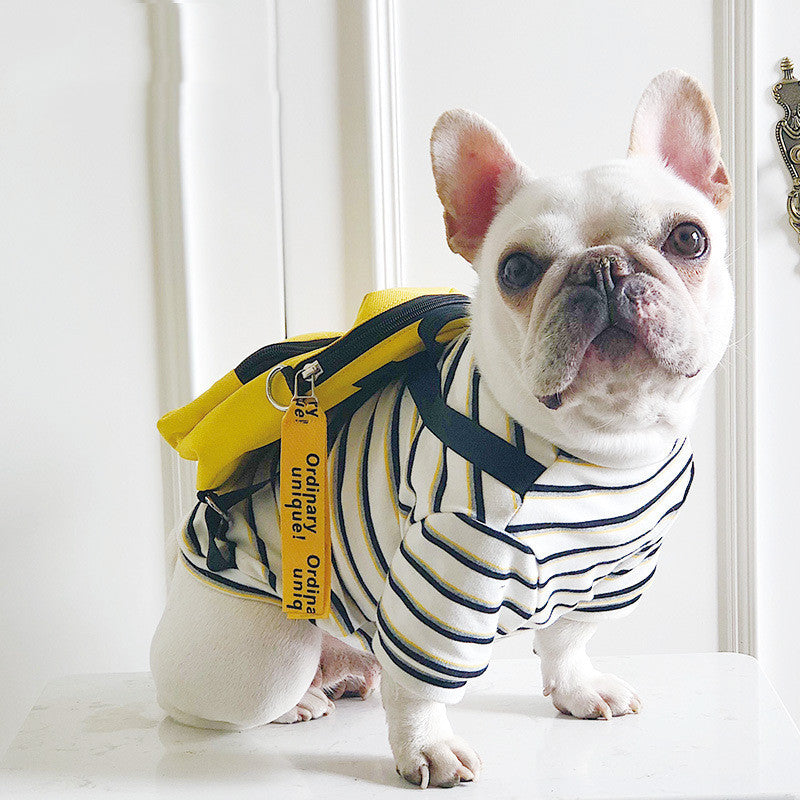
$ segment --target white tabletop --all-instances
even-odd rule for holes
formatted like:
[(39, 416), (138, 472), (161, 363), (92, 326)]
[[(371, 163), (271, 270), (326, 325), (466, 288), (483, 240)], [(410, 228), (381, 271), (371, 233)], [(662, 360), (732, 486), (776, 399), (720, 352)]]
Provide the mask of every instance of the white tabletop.
[[(636, 686), (645, 703), (641, 714), (607, 721), (577, 720), (558, 714), (541, 692), (537, 661), (497, 661), (449, 714), (454, 728), (477, 748), (485, 764), (480, 782), (455, 788), (459, 798), (585, 798), (615, 800), (634, 798), (800, 798), (800, 735), (754, 659), (732, 654), (701, 654), (596, 659), (599, 668), (615, 672)], [(18, 800), (73, 797), (186, 798), (321, 800), (377, 798), (414, 791), (395, 774), (379, 699), (339, 701), (333, 716), (290, 726), (269, 726), (241, 733), (221, 733), (188, 728), (168, 720), (156, 704), (150, 675), (136, 673), (66, 677), (50, 682), (0, 764), (0, 797)]]

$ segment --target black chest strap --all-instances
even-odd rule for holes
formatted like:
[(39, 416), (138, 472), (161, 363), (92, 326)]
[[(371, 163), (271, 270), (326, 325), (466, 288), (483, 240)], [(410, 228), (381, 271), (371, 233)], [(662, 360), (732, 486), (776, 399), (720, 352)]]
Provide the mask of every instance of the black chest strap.
[(540, 463), (504, 439), (448, 405), (441, 394), (441, 382), (436, 353), (431, 349), (422, 352), (408, 362), (407, 385), (424, 425), (449, 448), (521, 496), (525, 494), (546, 468)]

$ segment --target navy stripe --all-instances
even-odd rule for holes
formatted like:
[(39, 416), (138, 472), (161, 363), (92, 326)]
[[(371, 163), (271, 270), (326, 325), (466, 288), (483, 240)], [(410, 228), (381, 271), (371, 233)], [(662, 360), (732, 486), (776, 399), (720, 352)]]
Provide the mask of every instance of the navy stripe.
[(368, 467), (370, 449), (377, 407), (377, 402), (375, 402), (366, 431), (361, 469), (361, 482), (360, 493), (363, 500), (364, 519), (368, 535), (373, 552), (377, 559), (384, 575), (389, 572), (389, 566), (382, 552), (379, 540), (376, 534), (372, 517), (369, 496)]
[[(572, 530), (580, 530), (603, 527), (630, 521), (639, 516), (651, 507), (670, 490), (692, 464), (693, 459), (691, 455), (678, 474), (671, 480), (668, 485), (646, 503), (634, 511), (615, 517), (574, 522), (541, 522), (509, 525), (505, 528), (509, 532), (525, 532), (537, 530), (565, 529)], [(541, 560), (540, 563), (545, 563), (550, 557)]]
[(355, 628), (350, 619), (342, 602), (334, 592), (331, 592), (330, 603), (336, 611), (340, 619), (350, 634), (355, 633)]
[(434, 514), (440, 512), (444, 493), (446, 487), (448, 474), (447, 465), (447, 449), (446, 445), (442, 444), (442, 467), (439, 476), (434, 498), (433, 509)]
[[(473, 495), (475, 503), (475, 515), (479, 521), (485, 522), (485, 511), (481, 470), (471, 463), (471, 472), (473, 487)], [(476, 368), (473, 368), (471, 386), (472, 385), (470, 415), (472, 420), (478, 425), (480, 425), (479, 414), (479, 391), (480, 377)]]
[(476, 520), (463, 512), (454, 512), (456, 517), (469, 526), (522, 552), (535, 557), (532, 549), (512, 536), (507, 535), (505, 532), (496, 530), (487, 525)]
[(421, 681), (438, 687), (450, 689), (457, 689), (466, 685), (466, 680), (458, 681), (449, 681), (435, 677), (419, 671), (397, 658), (386, 645), (379, 629), (378, 636), (384, 650), (394, 664), (404, 672)]
[[(421, 435), (425, 427), (420, 418), (418, 428), (413, 438), (409, 453), (409, 456), (406, 469), (406, 486), (411, 494), (416, 498), (416, 493), (412, 485), (412, 473), (419, 441)], [(416, 505), (408, 510), (412, 511), (416, 510)], [(414, 523), (413, 515), (409, 520)]]
[(491, 578), (501, 580), (514, 579), (527, 588), (533, 590), (538, 589), (538, 583), (532, 583), (515, 572), (500, 572), (477, 560), (471, 558), (454, 547), (438, 538), (437, 533), (422, 521), (421, 526), (421, 533), (425, 539), (449, 554), (453, 558), (474, 571)]
[(469, 341), (469, 336), (464, 336), (453, 358), (444, 381), (442, 392), (443, 399), (446, 402), (461, 359)]
[(602, 606), (596, 606), (581, 608), (579, 607), (574, 610), (584, 613), (594, 613), (610, 611), (621, 609), (631, 605), (637, 601), (642, 596), (640, 594), (624, 602), (617, 604), (610, 604)]
[(578, 553), (593, 552), (599, 550), (610, 549), (632, 543), (642, 538), (652, 532), (659, 523), (671, 514), (679, 510), (686, 500), (694, 478), (694, 465), (692, 465), (688, 482), (682, 498), (676, 503), (664, 512), (653, 527), (646, 532), (626, 542), (620, 544), (602, 545), (557, 552), (537, 560), (539, 564), (543, 564), (555, 559), (570, 556)]
[[(514, 579), (527, 588), (534, 591), (545, 587), (553, 580), (558, 578), (579, 575), (587, 573), (598, 567), (616, 563), (643, 552), (644, 548), (640, 550), (621, 557), (617, 556), (607, 561), (595, 562), (584, 568), (557, 573), (553, 574), (543, 581), (532, 583), (516, 573), (511, 571), (503, 573), (493, 570), (481, 563), (474, 561), (437, 538), (434, 532), (423, 524), (422, 532), (425, 539), (446, 552), (461, 563), (476, 572), (490, 578), (500, 580)], [(587, 587), (576, 588), (563, 587), (554, 590), (543, 605), (536, 608), (534, 613), (538, 613), (546, 608), (553, 596), (559, 592), (584, 593), (588, 591)], [(531, 614), (525, 614), (527, 619)]]
[[(364, 613), (348, 589), (345, 583), (342, 579), (333, 548), (331, 548), (331, 558), (333, 571), (338, 581), (341, 590), (345, 598), (349, 600), (353, 606), (365, 619), (370, 619)], [(347, 628), (352, 628), (351, 633), (356, 629), (349, 620), (349, 615)], [(334, 593), (332, 589), (330, 597), (334, 598)], [(342, 609), (344, 613), (344, 605)]]
[[(524, 434), (523, 428), (516, 420), (512, 420), (512, 426), (515, 446), (522, 452), (526, 452)], [(538, 488), (536, 484), (533, 485)]]
[(396, 648), (418, 663), (436, 672), (456, 678), (470, 678), (479, 676), (486, 671), (486, 666), (476, 670), (461, 670), (443, 665), (433, 660), (420, 651), (409, 646), (394, 634), (386, 620), (379, 606), (378, 611), (378, 622), (380, 633), (386, 636)]
[[(404, 384), (397, 389), (397, 396), (392, 411), (390, 425), (390, 463), (392, 475), (391, 476), (393, 484), (397, 493), (399, 494), (401, 469), (400, 465), (399, 442), (399, 430), (400, 412), (405, 389)], [(410, 511), (410, 507), (405, 508), (397, 501), (406, 514)]]
[[(267, 579), (270, 586), (273, 590), (277, 592), (277, 579), (270, 567), (266, 547), (258, 532), (253, 505), (254, 492), (247, 497), (245, 509), (245, 519), (252, 531), (258, 552), (259, 559), (267, 572)], [(271, 487), (277, 508), (279, 505), (275, 496), (275, 488), (273, 482)]]
[(203, 556), (199, 540), (194, 527), (194, 523), (198, 510), (202, 504), (198, 502), (193, 509), (187, 522), (186, 531), (190, 541), (192, 550), (196, 556)]
[[(343, 429), (339, 438), (339, 448), (337, 454), (336, 467), (337, 483), (336, 512), (339, 525), (340, 539), (343, 544), (348, 562), (351, 569), (368, 600), (373, 606), (377, 606), (378, 601), (372, 594), (357, 568), (351, 546), (347, 535), (343, 508), (342, 493), (344, 482), (344, 478), (346, 454), (346, 446), (349, 433), (351, 420), (348, 420)], [(358, 608), (366, 619), (370, 618)], [(341, 585), (344, 589), (344, 581)]]
[(427, 582), (442, 595), (462, 606), (466, 607), (479, 612), (489, 614), (496, 613), (501, 608), (502, 604), (495, 606), (491, 606), (485, 605), (473, 600), (462, 596), (454, 592), (440, 583), (407, 549), (403, 540), (400, 545), (399, 551), (404, 557), (407, 563)]
[(683, 450), (686, 439), (684, 439), (679, 448), (671, 455), (667, 461), (663, 464), (651, 475), (641, 481), (632, 484), (608, 486), (597, 484), (581, 484), (566, 486), (543, 484), (536, 483), (532, 486), (530, 491), (532, 494), (541, 493), (569, 494), (590, 491), (607, 491), (611, 492), (628, 490), (642, 486), (653, 480), (677, 458)]
[(408, 595), (397, 582), (390, 572), (387, 580), (392, 590), (401, 601), (410, 613), (426, 626), (444, 637), (455, 641), (478, 644), (491, 644), (493, 637), (480, 637), (457, 632), (442, 626), (438, 622), (427, 615)]
[(282, 602), (280, 598), (265, 591), (245, 585), (224, 577), (217, 573), (205, 570), (192, 563), (185, 554), (181, 553), (184, 561), (192, 570), (205, 577), (212, 582), (219, 584), (239, 592), (266, 598), (273, 600), (280, 604)]
[[(636, 555), (638, 550), (621, 556), (616, 556), (604, 561), (595, 561), (587, 567), (578, 569), (555, 573), (540, 583), (538, 588), (544, 588), (552, 580), (556, 578), (580, 575), (590, 572), (597, 567), (601, 567), (614, 564)], [(638, 539), (652, 533), (652, 529), (639, 537), (635, 537)]]
[(594, 599), (601, 598), (605, 598), (626, 595), (642, 587), (652, 578), (656, 571), (657, 566), (644, 578), (628, 587), (612, 591), (594, 594)]

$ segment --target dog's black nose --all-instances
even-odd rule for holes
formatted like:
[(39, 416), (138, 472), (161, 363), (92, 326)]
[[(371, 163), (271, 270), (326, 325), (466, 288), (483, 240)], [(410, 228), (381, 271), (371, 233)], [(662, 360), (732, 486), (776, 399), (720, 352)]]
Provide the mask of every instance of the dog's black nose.
[(632, 274), (635, 270), (627, 254), (621, 248), (614, 246), (597, 246), (589, 249), (576, 259), (567, 277), (567, 282), (579, 285), (593, 285), (602, 293), (610, 296), (613, 291), (616, 282), (623, 276)]

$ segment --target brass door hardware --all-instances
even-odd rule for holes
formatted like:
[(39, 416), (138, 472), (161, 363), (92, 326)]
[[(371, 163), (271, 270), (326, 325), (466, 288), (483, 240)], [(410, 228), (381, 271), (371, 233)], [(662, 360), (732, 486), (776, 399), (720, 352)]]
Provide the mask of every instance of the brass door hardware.
[(791, 226), (798, 235), (798, 241), (800, 241), (800, 81), (794, 78), (792, 62), (788, 57), (781, 60), (780, 67), (783, 72), (783, 78), (772, 87), (775, 100), (784, 108), (785, 116), (776, 126), (776, 137), (779, 149), (792, 179), (793, 185), (787, 200), (787, 210)]

